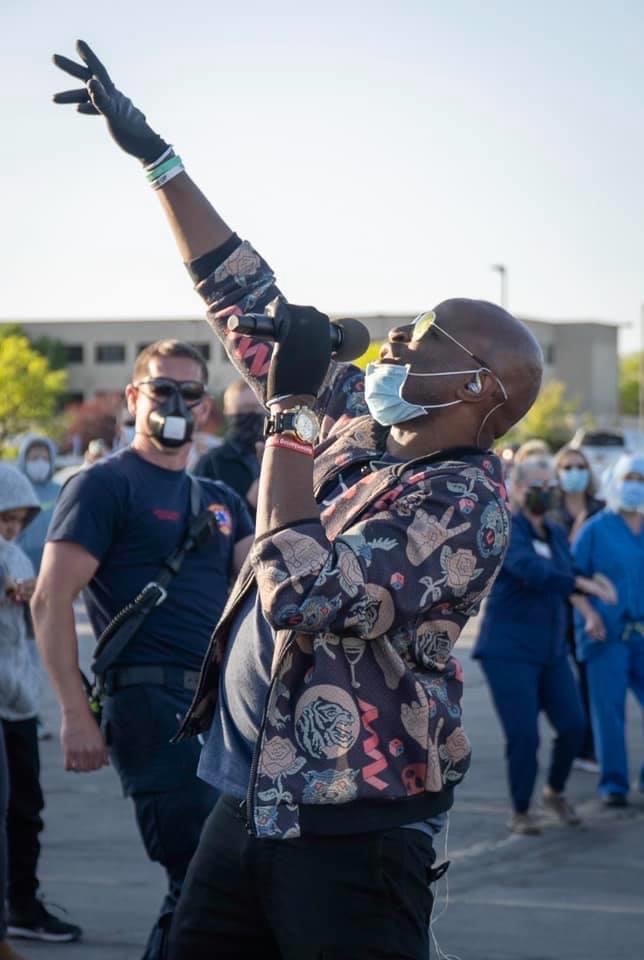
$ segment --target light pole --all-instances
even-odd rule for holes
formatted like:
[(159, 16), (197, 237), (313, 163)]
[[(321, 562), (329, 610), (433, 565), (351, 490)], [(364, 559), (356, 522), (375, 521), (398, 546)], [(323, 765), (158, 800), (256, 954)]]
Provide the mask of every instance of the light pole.
[(640, 316), (639, 359), (638, 410), (639, 414), (638, 421), (638, 427), (640, 435), (639, 440), (641, 443), (644, 438), (644, 301), (641, 305)]
[(500, 280), (500, 304), (503, 309), (508, 309), (508, 288), (507, 269), (505, 265), (501, 264), (495, 264), (490, 268), (498, 273)]

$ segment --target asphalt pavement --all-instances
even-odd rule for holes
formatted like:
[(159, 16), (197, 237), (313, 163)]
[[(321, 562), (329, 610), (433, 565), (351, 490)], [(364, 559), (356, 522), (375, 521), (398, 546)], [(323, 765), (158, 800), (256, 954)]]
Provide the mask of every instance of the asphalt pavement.
[[(509, 814), (500, 731), (480, 671), (468, 656), (474, 628), (469, 629), (459, 647), (466, 674), (465, 725), (474, 747), (473, 766), (459, 789), (447, 832), (438, 839), (439, 859), (450, 858), (451, 868), (438, 885), (433, 927), (438, 946), (432, 948), (432, 958), (447, 960), (644, 960), (644, 796), (633, 793), (631, 808), (612, 812), (601, 808), (594, 795), (596, 776), (573, 771), (568, 792), (584, 819), (583, 827), (565, 827), (544, 817), (544, 834), (536, 838), (510, 835), (506, 826)], [(57, 736), (58, 718), (52, 694), (47, 692), (44, 714), (55, 737), (42, 743), (43, 784), (47, 803), (40, 876), (45, 899), (65, 907), (71, 920), (84, 927), (84, 939), (77, 944), (57, 945), (15, 942), (28, 960), (62, 960), (68, 956), (80, 960), (140, 960), (143, 945), (163, 894), (164, 883), (160, 868), (147, 862), (134, 823), (131, 801), (122, 798), (116, 774), (110, 768), (88, 776), (63, 772)], [(629, 702), (629, 742), (633, 780), (644, 754), (644, 739), (639, 708)], [(82, 613), (79, 622), (83, 658), (87, 660), (92, 642)], [(549, 730), (542, 724), (542, 769), (548, 758)]]

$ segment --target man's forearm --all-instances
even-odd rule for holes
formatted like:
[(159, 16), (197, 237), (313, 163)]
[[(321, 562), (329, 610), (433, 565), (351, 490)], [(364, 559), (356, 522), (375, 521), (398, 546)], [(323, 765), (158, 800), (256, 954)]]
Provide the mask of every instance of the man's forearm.
[(188, 262), (202, 256), (219, 247), (231, 237), (232, 232), (197, 186), (185, 173), (181, 173), (157, 191), (183, 261)]
[(87, 701), (80, 676), (78, 657), (78, 646), (73, 606), (65, 601), (58, 601), (53, 598), (45, 599), (37, 595), (32, 610), (37, 643), (46, 669), (64, 715), (88, 711)]

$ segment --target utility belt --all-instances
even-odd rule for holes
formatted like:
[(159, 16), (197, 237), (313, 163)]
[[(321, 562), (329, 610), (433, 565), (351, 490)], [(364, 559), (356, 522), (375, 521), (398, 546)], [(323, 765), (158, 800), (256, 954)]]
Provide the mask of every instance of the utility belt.
[(161, 665), (140, 666), (135, 665), (108, 669), (98, 682), (99, 693), (106, 697), (112, 696), (118, 691), (128, 687), (144, 685), (151, 685), (195, 692), (198, 686), (200, 672), (195, 670), (188, 670), (177, 667)]

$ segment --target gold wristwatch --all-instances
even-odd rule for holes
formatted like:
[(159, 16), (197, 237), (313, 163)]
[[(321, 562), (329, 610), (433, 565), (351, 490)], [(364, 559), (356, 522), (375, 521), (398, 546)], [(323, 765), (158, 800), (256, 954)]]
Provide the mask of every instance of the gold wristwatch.
[(265, 419), (265, 429), (264, 433), (266, 437), (277, 434), (284, 435), (290, 435), (300, 442), (312, 445), (316, 443), (320, 428), (318, 417), (312, 409), (303, 405), (298, 405), (289, 410), (272, 413)]

